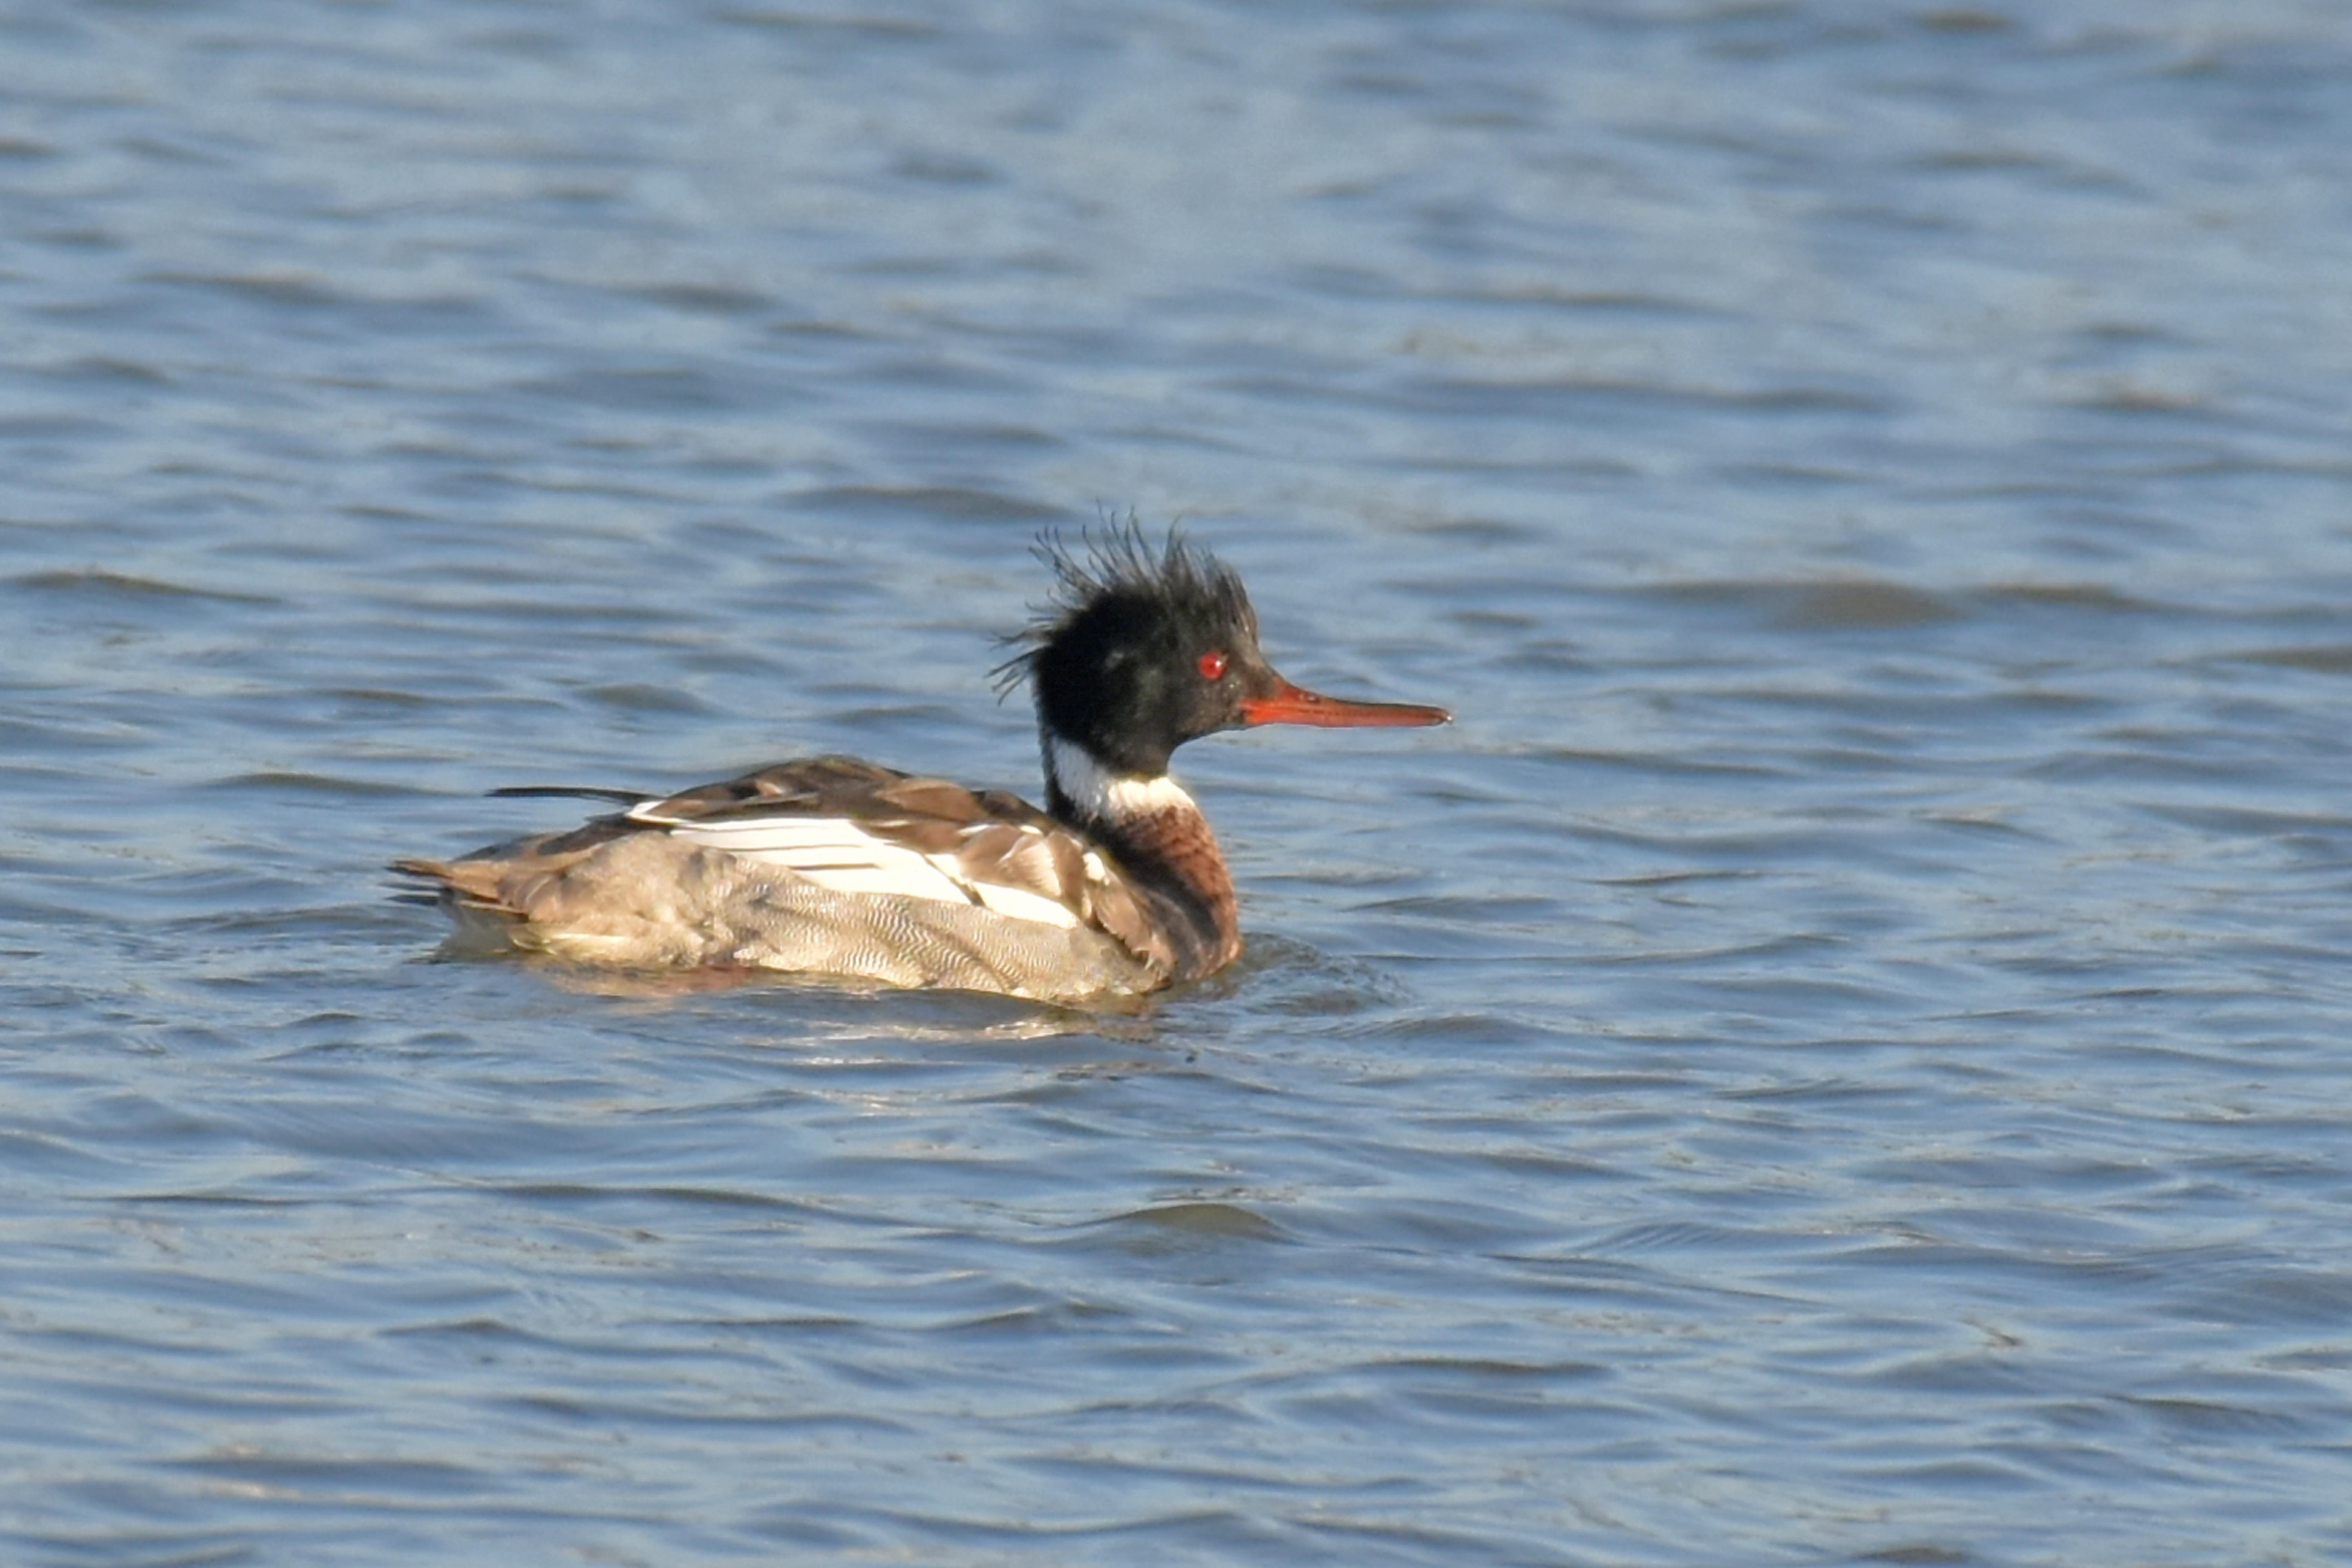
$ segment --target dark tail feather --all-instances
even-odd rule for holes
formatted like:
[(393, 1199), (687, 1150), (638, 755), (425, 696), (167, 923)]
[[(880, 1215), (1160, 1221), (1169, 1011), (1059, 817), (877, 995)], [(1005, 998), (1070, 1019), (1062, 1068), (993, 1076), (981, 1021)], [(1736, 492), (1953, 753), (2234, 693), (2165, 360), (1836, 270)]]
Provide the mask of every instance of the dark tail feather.
[(394, 884), (393, 901), (431, 907), (446, 904), (453, 891), (446, 877), (446, 863), (404, 858), (386, 864), (385, 869), (404, 879)]
[(593, 799), (627, 805), (634, 805), (653, 798), (643, 792), (592, 786), (523, 785), (499, 787), (487, 793), (492, 797), (559, 797)]

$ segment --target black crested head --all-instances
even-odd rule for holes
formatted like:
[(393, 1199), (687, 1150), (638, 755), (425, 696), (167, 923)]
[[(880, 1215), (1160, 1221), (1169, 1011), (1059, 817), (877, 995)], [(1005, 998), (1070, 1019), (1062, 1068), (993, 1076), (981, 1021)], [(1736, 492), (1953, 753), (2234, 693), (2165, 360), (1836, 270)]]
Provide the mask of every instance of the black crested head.
[(1013, 639), (1029, 646), (997, 671), (1006, 688), (1026, 675), (1034, 689), (1041, 725), (1046, 734), (1076, 743), (1117, 775), (1157, 776), (1165, 773), (1173, 748), (1199, 736), (1243, 725), (1238, 701), (1271, 676), (1258, 649), (1256, 616), (1238, 574), (1171, 530), (1158, 548), (1132, 521), (1099, 533), (1084, 533), (1076, 551), (1051, 534), (1040, 539), (1036, 553), (1056, 572), (1057, 591), (1035, 621)]

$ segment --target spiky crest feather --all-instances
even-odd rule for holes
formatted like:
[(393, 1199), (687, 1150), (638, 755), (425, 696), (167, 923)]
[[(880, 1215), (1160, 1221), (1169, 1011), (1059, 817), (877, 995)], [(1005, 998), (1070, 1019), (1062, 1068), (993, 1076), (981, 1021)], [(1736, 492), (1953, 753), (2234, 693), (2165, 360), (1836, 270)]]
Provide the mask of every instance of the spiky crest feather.
[(1032, 552), (1055, 573), (1056, 587), (1048, 603), (1034, 607), (1031, 624), (1001, 640), (1023, 649), (991, 670), (992, 680), (1001, 699), (1032, 677), (1040, 652), (1091, 610), (1121, 596), (1156, 603), (1173, 619), (1202, 625), (1238, 625), (1254, 642), (1257, 634), (1257, 616), (1238, 574), (1208, 552), (1191, 543), (1173, 524), (1158, 546), (1131, 514), (1126, 521), (1082, 530), (1074, 549), (1056, 530), (1041, 533)]

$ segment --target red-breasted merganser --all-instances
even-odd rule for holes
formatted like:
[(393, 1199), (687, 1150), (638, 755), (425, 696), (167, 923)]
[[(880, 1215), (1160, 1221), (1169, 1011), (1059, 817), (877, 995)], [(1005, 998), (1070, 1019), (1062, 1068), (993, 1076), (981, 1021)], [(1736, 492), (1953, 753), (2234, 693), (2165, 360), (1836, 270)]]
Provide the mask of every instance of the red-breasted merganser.
[(1138, 994), (1216, 973), (1242, 952), (1234, 884), (1207, 819), (1167, 770), (1180, 744), (1221, 731), (1278, 723), (1328, 727), (1435, 725), (1451, 716), (1439, 707), (1334, 700), (1291, 685), (1261, 655), (1256, 616), (1237, 574), (1171, 533), (1160, 552), (1131, 529), (1095, 542), (1083, 558), (1047, 542), (1040, 550), (1060, 579), (1054, 603), (1018, 639), (1029, 646), (997, 672), (1005, 687), (1025, 676), (1034, 690), (1045, 775), (1046, 806), (837, 755), (792, 761), (662, 798), (624, 791), (524, 787), (498, 794), (590, 795), (625, 807), (567, 832), (526, 837), (450, 861), (401, 860), (394, 869), (425, 881), (470, 935), (574, 962), (642, 969), (758, 967), (854, 982), (964, 989), (1060, 1002)]

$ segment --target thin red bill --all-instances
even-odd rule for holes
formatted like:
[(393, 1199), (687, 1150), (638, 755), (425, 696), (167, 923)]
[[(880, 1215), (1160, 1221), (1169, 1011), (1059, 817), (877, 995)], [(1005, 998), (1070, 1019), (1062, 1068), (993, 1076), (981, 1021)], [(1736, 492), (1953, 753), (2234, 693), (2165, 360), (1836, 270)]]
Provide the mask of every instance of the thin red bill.
[(1395, 727), (1436, 725), (1451, 721), (1451, 714), (1442, 708), (1413, 704), (1361, 701), (1330, 698), (1280, 680), (1276, 690), (1268, 695), (1244, 699), (1238, 706), (1244, 723), (1251, 726), (1283, 723), (1320, 727)]

